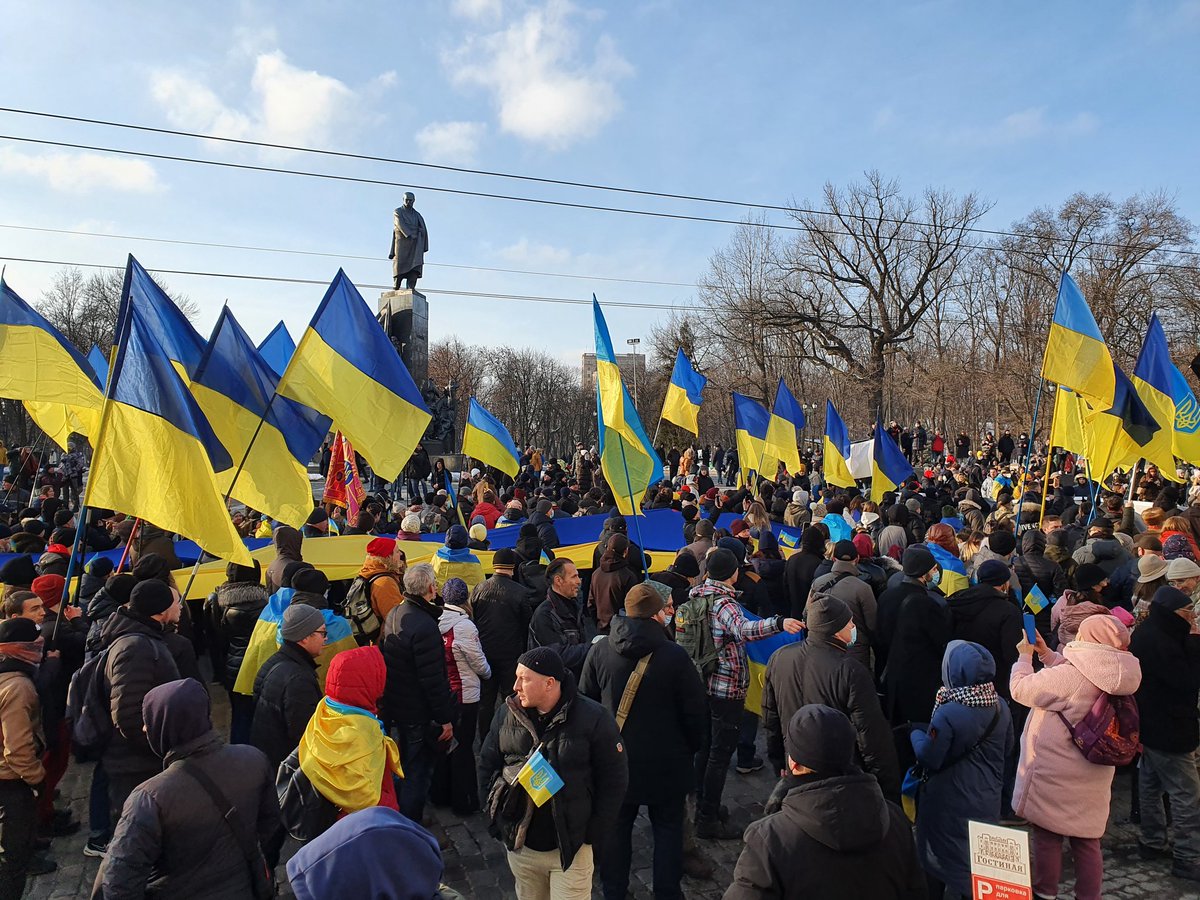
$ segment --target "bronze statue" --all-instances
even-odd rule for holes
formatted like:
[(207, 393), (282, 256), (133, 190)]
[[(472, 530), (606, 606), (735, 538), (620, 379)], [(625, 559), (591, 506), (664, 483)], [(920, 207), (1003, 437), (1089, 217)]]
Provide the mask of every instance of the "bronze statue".
[(413, 206), (415, 198), (413, 192), (405, 192), (402, 206), (394, 210), (394, 225), (392, 241), (389, 253), (389, 259), (393, 260), (393, 277), (395, 290), (400, 290), (402, 281), (406, 282), (406, 287), (411, 290), (415, 288), (417, 280), (423, 275), (423, 255), (429, 248), (428, 231), (422, 216)]

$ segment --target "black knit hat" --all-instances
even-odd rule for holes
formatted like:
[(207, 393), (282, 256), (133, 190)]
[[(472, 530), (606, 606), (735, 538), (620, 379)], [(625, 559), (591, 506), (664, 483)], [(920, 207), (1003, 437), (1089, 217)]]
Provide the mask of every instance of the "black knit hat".
[(136, 583), (130, 595), (129, 606), (135, 611), (146, 616), (151, 616), (163, 613), (174, 603), (174, 596), (170, 587), (156, 578)]
[(699, 564), (693, 554), (686, 550), (682, 550), (677, 555), (671, 565), (671, 568), (680, 575), (687, 578), (693, 578), (699, 575), (700, 571)]
[(786, 754), (797, 764), (808, 768), (818, 775), (829, 776), (846, 774), (855, 767), (854, 758), (856, 743), (856, 733), (853, 725), (843, 712), (824, 705), (810, 704), (799, 708), (788, 723), (785, 739)]
[(541, 675), (554, 678), (560, 682), (564, 680), (566, 671), (563, 660), (555, 650), (549, 647), (543, 646), (530, 649), (519, 657), (517, 663), (522, 666)]
[(519, 559), (515, 551), (509, 548), (500, 548), (495, 551), (493, 557), (493, 567), (515, 567), (519, 561)]
[(717, 581), (724, 581), (732, 576), (739, 568), (738, 559), (732, 551), (722, 547), (711, 551), (706, 559), (707, 577)]
[(27, 643), (37, 641), (39, 634), (38, 627), (32, 620), (18, 616), (4, 620), (0, 624), (0, 643)]
[(16, 585), (29, 586), (37, 576), (37, 572), (31, 558), (25, 554), (11, 559), (0, 568), (0, 582), (6, 585)]
[(912, 545), (905, 550), (902, 557), (903, 575), (914, 578), (923, 576), (937, 565), (936, 561), (929, 549), (922, 545)]

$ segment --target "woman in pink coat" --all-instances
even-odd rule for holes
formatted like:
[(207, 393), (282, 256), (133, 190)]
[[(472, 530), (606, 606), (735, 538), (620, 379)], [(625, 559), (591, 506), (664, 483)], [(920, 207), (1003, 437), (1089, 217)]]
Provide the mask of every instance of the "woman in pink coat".
[(1065, 645), (1061, 654), (1049, 650), (1039, 634), (1036, 649), (1045, 668), (1035, 673), (1031, 662), (1035, 647), (1024, 640), (1018, 645), (1019, 659), (1012, 669), (1010, 684), (1012, 699), (1032, 709), (1023, 733), (1012, 808), (1032, 824), (1033, 888), (1036, 898), (1057, 897), (1062, 867), (1062, 840), (1069, 837), (1075, 865), (1077, 900), (1100, 900), (1103, 872), (1100, 840), (1106, 829), (1114, 767), (1094, 764), (1084, 758), (1059, 714), (1075, 725), (1087, 715), (1100, 693), (1133, 695), (1141, 682), (1139, 660), (1127, 651), (1130, 636), (1125, 626), (1113, 616), (1093, 616), (1083, 620), (1076, 639)]

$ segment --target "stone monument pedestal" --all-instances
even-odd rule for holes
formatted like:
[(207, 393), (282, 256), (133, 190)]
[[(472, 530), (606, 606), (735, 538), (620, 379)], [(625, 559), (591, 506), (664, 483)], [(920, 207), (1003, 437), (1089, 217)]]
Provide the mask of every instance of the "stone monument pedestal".
[(423, 386), (428, 377), (428, 299), (418, 291), (409, 288), (384, 292), (380, 295), (378, 318), (385, 331), (397, 347), (404, 363), (417, 386)]

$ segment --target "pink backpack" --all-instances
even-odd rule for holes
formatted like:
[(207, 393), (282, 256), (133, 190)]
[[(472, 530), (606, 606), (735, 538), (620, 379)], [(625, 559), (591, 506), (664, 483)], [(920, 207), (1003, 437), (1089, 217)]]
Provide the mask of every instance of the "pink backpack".
[(1101, 692), (1083, 719), (1075, 725), (1071, 725), (1062, 712), (1057, 713), (1070, 732), (1073, 741), (1085, 759), (1097, 765), (1122, 766), (1130, 764), (1141, 751), (1139, 711), (1134, 696), (1116, 696)]

